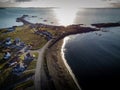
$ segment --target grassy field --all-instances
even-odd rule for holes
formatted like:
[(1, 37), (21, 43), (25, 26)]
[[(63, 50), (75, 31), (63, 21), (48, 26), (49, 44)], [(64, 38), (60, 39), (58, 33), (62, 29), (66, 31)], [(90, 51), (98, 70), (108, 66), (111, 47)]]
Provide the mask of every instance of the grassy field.
[[(32, 80), (28, 80), (28, 81), (18, 84), (13, 90), (25, 90), (27, 88), (32, 86), (33, 84), (34, 86), (34, 82)], [(34, 90), (34, 89), (33, 88), (33, 90)]]
[[(39, 55), (38, 52), (31, 52), (31, 54), (35, 56), (35, 59), (31, 61), (26, 70), (19, 76), (14, 76), (11, 71), (12, 71), (12, 67), (8, 67), (7, 69), (3, 70), (3, 71), (4, 72), (0, 73), (0, 85), (4, 85), (2, 87), (8, 86), (10, 85), (8, 84), (13, 85), (15, 84), (14, 90), (21, 90), (26, 89), (30, 90), (29, 86), (30, 87), (34, 88), (34, 82), (32, 78), (34, 76), (35, 72), (36, 65), (38, 56)], [(9, 37), (13, 40), (16, 38), (20, 38), (21, 41), (28, 45), (31, 45), (32, 46), (32, 50), (37, 50), (43, 47), (47, 42), (46, 37), (42, 35), (38, 35), (34, 33), (33, 29), (28, 25), (25, 25), (21, 26), (15, 27), (15, 31), (7, 33), (7, 29), (4, 29), (0, 30), (0, 42), (4, 40)], [(50, 28), (42, 28), (42, 30), (45, 30), (51, 33), (54, 38), (55, 35), (56, 37), (58, 33), (57, 31)], [(2, 60), (4, 53), (4, 49), (0, 47), (0, 60)], [(0, 69), (2, 70), (2, 69), (8, 61), (3, 62), (5, 63), (0, 63)], [(23, 53), (20, 57), (20, 61), (23, 61), (24, 59), (24, 55)], [(14, 54), (15, 56), (16, 51), (14, 50), (10, 50), (13, 56)], [(24, 80), (21, 82), (16, 84), (17, 81), (18, 82), (21, 80)], [(22, 79), (27, 79), (25, 80)], [(9, 83), (8, 82), (9, 80)]]
[[(34, 88), (34, 83), (33, 79), (30, 78), (34, 75), (35, 72), (36, 64), (38, 56), (38, 53), (36, 52), (30, 53), (35, 56), (35, 59), (31, 62), (30, 63), (25, 71), (26, 72), (24, 72), (19, 76), (14, 76), (11, 71), (12, 71), (12, 67), (9, 67), (4, 70), (1, 69), (6, 65), (6, 64), (8, 61), (2, 62), (3, 54), (4, 56), (4, 48), (1, 48), (0, 46), (0, 62), (1, 62), (3, 63), (0, 63), (0, 70), (3, 70), (1, 71), (3, 72), (0, 71), (0, 86), (1, 84), (0, 88), (7, 86), (9, 86), (9, 84), (10, 82), (10, 85), (14, 85), (15, 83), (21, 81), (19, 80), (27, 79), (29, 80), (24, 80), (26, 81), (20, 83), (16, 85), (15, 84), (14, 90), (18, 90), (23, 89), (30, 87)], [(22, 42), (24, 42), (26, 44), (30, 44), (32, 45), (32, 49), (39, 49), (45, 45), (47, 41), (43, 36), (38, 35), (34, 34), (34, 33), (30, 27), (29, 28), (29, 24), (28, 26), (20, 26), (15, 28), (15, 31), (7, 33), (6, 34), (6, 30), (4, 29), (0, 31), (0, 41), (2, 41), (6, 39), (8, 37), (10, 37), (13, 41), (16, 38), (20, 38)], [(21, 60), (24, 59), (24, 55), (21, 55), (20, 58)], [(11, 53), (15, 54), (16, 53), (13, 49), (11, 52)], [(8, 82), (9, 80), (9, 83)]]
[(0, 37), (2, 40), (6, 39), (7, 37), (11, 37), (13, 39), (18, 38), (22, 39), (20, 40), (24, 42), (27, 44), (31, 44), (32, 45), (32, 49), (38, 49), (45, 45), (47, 41), (45, 38), (45, 37), (38, 35), (34, 34), (33, 30), (28, 26), (22, 26), (24, 27), (19, 26), (21, 27), (16, 27), (14, 32), (12, 32), (5, 34), (1, 34)]
[(5, 53), (1, 53), (0, 51), (0, 60), (3, 58), (4, 54)]
[[(31, 52), (31, 54), (35, 56), (34, 60), (30, 62), (29, 66), (28, 66), (26, 71), (24, 72), (23, 73), (19, 78), (22, 78), (20, 79), (24, 78), (28, 78), (31, 76), (29, 75), (34, 75), (35, 74), (35, 70), (38, 57), (39, 53), (38, 55), (38, 52)], [(34, 80), (30, 79), (31, 80), (28, 80), (24, 82), (20, 83), (15, 86), (13, 90), (21, 90), (19, 89), (26, 90), (35, 90), (34, 84)]]
[[(37, 60), (36, 60), (38, 57), (38, 53), (34, 52), (36, 53), (32, 53), (36, 56), (35, 59), (31, 62), (29, 63), (31, 64), (29, 64), (27, 69), (19, 76), (14, 75), (11, 73), (12, 69), (12, 67), (10, 67), (4, 70), (3, 73), (0, 74), (0, 85), (3, 85), (1, 86), (0, 87), (0, 88), (4, 87), (8, 85), (9, 87), (9, 85), (13, 85), (17, 82), (19, 82), (21, 83), (15, 85), (14, 90), (19, 90), (19, 88), (24, 89), (30, 86), (34, 87), (34, 80), (30, 77), (34, 77), (33, 76), (35, 73), (36, 64)], [(9, 80), (10, 84), (8, 84), (8, 82)], [(24, 82), (20, 82), (22, 80)]]

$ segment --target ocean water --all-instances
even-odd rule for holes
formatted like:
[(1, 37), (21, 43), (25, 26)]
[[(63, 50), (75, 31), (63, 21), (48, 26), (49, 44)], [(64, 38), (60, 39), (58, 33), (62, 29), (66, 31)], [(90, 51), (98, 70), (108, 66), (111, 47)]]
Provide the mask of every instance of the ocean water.
[[(113, 27), (109, 28), (103, 28), (103, 29), (108, 31), (106, 32), (99, 31), (93, 32), (80, 34), (68, 36), (65, 42), (66, 42), (64, 49), (65, 58), (70, 66), (78, 81), (82, 90), (119, 90), (120, 88), (120, 64), (120, 27)], [(120, 21), (120, 9), (86, 9), (83, 11), (78, 12), (75, 23), (85, 24), (87, 25), (93, 23), (115, 22), (116, 22)]]
[[(53, 14), (53, 9), (51, 8), (7, 8), (3, 9), (0, 9), (0, 28), (5, 28), (15, 26), (19, 26), (24, 24), (21, 22), (16, 22), (16, 18), (21, 17), (23, 15), (30, 15), (24, 19), (26, 19), (26, 20), (31, 22), (32, 23), (38, 23), (51, 24), (52, 21), (54, 25), (57, 25), (58, 23), (56, 18), (55, 17), (54, 12)], [(47, 20), (45, 23), (44, 20)]]
[(97, 23), (101, 23), (116, 22), (120, 22), (120, 9), (119, 8), (117, 9), (110, 9), (106, 8), (102, 9), (98, 8), (100, 9), (83, 9), (79, 10), (79, 13), (78, 11), (74, 22), (74, 23), (79, 24), (86, 24), (87, 25)]

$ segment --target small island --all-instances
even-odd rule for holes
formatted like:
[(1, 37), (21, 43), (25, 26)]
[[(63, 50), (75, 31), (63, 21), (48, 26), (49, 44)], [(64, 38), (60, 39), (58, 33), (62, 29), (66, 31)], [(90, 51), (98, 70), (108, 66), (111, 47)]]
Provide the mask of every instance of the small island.
[[(24, 15), (16, 19), (17, 22), (21, 22), (24, 24), (21, 26), (15, 26), (8, 28), (0, 29), (0, 80), (0, 89), (3, 90), (9, 89), (14, 90), (65, 90), (80, 90), (80, 86), (77, 82), (76, 78), (72, 76), (70, 72), (65, 64), (61, 55), (61, 47), (63, 42), (63, 38), (67, 36), (72, 34), (85, 33), (96, 31), (99, 31), (100, 29), (89, 27), (84, 27), (78, 24), (76, 25), (70, 25), (66, 27), (62, 26), (46, 25), (48, 24), (37, 23), (35, 24), (25, 20), (24, 18), (28, 16), (29, 15)], [(100, 25), (93, 24), (93, 26), (102, 27), (103, 25), (98, 26)], [(104, 26), (108, 26), (108, 24), (104, 24)]]

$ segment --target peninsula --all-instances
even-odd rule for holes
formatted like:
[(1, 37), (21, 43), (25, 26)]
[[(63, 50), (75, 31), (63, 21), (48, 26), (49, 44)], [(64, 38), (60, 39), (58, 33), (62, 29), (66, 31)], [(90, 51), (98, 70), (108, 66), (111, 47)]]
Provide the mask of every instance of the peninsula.
[(78, 24), (76, 25), (70, 25), (66, 27), (62, 26), (47, 25), (45, 24), (39, 23), (35, 23), (35, 24), (25, 20), (25, 18), (29, 15), (24, 15), (16, 19), (17, 22), (21, 22), (24, 24), (21, 26), (14, 26), (9, 28), (5, 28), (0, 30), (0, 90), (4, 90), (8, 89), (15, 90), (80, 90), (80, 86), (77, 82), (77, 79), (72, 74), (68, 67), (64, 62), (62, 57), (61, 54), (61, 47), (63, 42), (63, 38), (69, 35), (74, 34), (86, 33), (95, 31), (99, 31), (100, 29), (89, 27), (84, 27)]

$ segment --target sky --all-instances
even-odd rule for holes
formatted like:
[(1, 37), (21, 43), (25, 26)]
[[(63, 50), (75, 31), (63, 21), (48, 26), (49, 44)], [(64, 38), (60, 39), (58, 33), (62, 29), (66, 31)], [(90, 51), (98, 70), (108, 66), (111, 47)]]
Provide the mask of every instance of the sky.
[(0, 0), (0, 7), (65, 7), (65, 8), (70, 7), (77, 8), (75, 7), (80, 8), (95, 8), (110, 7), (120, 7), (120, 0)]

